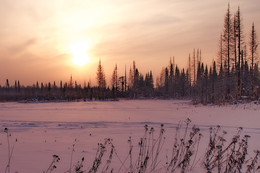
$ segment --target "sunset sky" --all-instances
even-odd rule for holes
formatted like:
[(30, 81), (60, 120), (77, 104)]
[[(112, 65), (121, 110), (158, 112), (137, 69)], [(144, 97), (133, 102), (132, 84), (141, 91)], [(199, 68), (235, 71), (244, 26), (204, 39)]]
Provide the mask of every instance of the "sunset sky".
[(68, 81), (71, 74), (79, 83), (90, 80), (95, 84), (96, 70), (100, 58), (109, 84), (113, 68), (117, 64), (119, 69), (119, 73), (123, 74), (125, 64), (128, 71), (134, 59), (142, 74), (152, 70), (156, 76), (168, 64), (170, 57), (174, 56), (176, 63), (183, 67), (187, 66), (188, 55), (196, 48), (202, 49), (202, 60), (209, 63), (217, 56), (218, 42), (222, 30), (225, 13), (229, 2), (231, 6), (231, 12), (234, 13), (240, 5), (243, 20), (246, 42), (248, 42), (248, 34), (254, 21), (258, 36), (260, 37), (260, 0), (138, 0), (36, 0), (0, 0), (0, 85), (4, 85), (6, 78), (13, 84), (14, 80), (20, 80), (21, 84), (30, 85), (36, 82)]

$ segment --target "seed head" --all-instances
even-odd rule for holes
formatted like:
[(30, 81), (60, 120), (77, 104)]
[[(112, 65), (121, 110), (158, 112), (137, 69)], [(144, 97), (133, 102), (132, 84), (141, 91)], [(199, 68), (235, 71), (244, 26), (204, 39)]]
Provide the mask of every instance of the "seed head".
[(8, 133), (8, 128), (4, 128), (4, 132), (7, 133)]

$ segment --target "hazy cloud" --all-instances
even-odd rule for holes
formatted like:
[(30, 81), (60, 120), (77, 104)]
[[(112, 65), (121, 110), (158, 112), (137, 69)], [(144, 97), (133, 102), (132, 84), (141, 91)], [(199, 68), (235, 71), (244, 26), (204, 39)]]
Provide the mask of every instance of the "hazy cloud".
[[(1, 78), (6, 78), (12, 74), (16, 78), (28, 77), (33, 71), (34, 76), (40, 76), (44, 78), (48, 75), (54, 78), (61, 78), (63, 73), (65, 78), (72, 72), (76, 73), (77, 68), (70, 64), (71, 56), (68, 51), (68, 46), (72, 43), (82, 39), (90, 40), (91, 48), (89, 51), (93, 59), (104, 58), (108, 60), (105, 69), (110, 70), (118, 60), (124, 64), (131, 63), (134, 59), (138, 62), (150, 62), (149, 66), (141, 67), (139, 69), (151, 67), (151, 70), (160, 71), (162, 67), (157, 67), (159, 57), (161, 62), (167, 64), (170, 56), (175, 56), (177, 63), (186, 64), (188, 54), (195, 48), (201, 48), (205, 61), (210, 61), (216, 55), (219, 35), (222, 30), (224, 18), (228, 2), (225, 0), (211, 1), (207, 0), (141, 0), (113, 0), (107, 1), (99, 0), (95, 1), (87, 0), (76, 0), (56, 1), (46, 0), (42, 1), (28, 0), (0, 0), (0, 62), (2, 67), (0, 69)], [(232, 14), (240, 3), (245, 30), (247, 34), (254, 20), (257, 32), (260, 33), (260, 0), (231, 0), (231, 8)], [(86, 70), (96, 70), (96, 66), (93, 65)], [(59, 75), (55, 75), (55, 69)], [(86, 73), (85, 78), (89, 78)], [(24, 77), (24, 74), (29, 75)]]

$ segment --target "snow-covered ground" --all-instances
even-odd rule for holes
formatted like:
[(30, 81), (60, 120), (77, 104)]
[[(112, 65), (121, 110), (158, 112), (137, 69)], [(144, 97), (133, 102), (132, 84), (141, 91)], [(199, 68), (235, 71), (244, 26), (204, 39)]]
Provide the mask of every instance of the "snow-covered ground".
[[(11, 172), (28, 173), (33, 173), (42, 172), (46, 170), (52, 160), (52, 155), (56, 153), (61, 159), (56, 168), (53, 172), (66, 172), (70, 167), (71, 159), (74, 166), (84, 156), (83, 170), (88, 170), (92, 165), (97, 149), (97, 144), (101, 142), (106, 138), (112, 138), (116, 150), (111, 167), (115, 168), (114, 172), (117, 172), (121, 161), (125, 160), (129, 150), (128, 140), (130, 135), (134, 146), (134, 150), (138, 150), (138, 143), (144, 132), (144, 125), (155, 128), (155, 135), (158, 135), (161, 124), (164, 124), (165, 132), (165, 143), (160, 153), (158, 168), (164, 166), (166, 161), (166, 155), (170, 152), (177, 126), (188, 118), (192, 119), (192, 124), (199, 127), (203, 136), (200, 147), (198, 156), (195, 167), (191, 172), (196, 172), (202, 170), (200, 162), (205, 151), (205, 148), (208, 142), (209, 128), (219, 125), (232, 137), (236, 132), (238, 127), (243, 127), (243, 133), (252, 136), (249, 140), (249, 154), (253, 155), (253, 150), (260, 150), (260, 105), (252, 103), (248, 104), (217, 106), (212, 106), (192, 105), (190, 101), (164, 100), (123, 100), (119, 101), (113, 101), (101, 102), (97, 101), (89, 102), (72, 102), (50, 103), (0, 103), (0, 128), (2, 129), (0, 135), (0, 172), (4, 172), (8, 159), (7, 138), (3, 128), (8, 128), (11, 135), (10, 140), (10, 147), (14, 146), (13, 155), (11, 159)], [(75, 145), (73, 154), (72, 154), (73, 143)], [(125, 172), (123, 168), (119, 172)]]

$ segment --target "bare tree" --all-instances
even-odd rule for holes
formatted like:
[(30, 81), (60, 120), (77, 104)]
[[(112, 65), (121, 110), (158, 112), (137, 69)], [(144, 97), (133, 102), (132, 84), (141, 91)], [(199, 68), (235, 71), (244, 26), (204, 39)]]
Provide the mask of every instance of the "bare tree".
[(250, 39), (249, 46), (251, 57), (251, 65), (250, 69), (251, 79), (251, 93), (253, 94), (255, 89), (256, 81), (256, 76), (255, 72), (259, 71), (255, 69), (258, 65), (257, 66), (258, 58), (257, 49), (259, 44), (256, 33), (254, 25), (254, 22), (252, 25), (252, 29), (250, 35)]
[[(234, 24), (233, 22), (234, 30), (233, 29), (234, 35), (233, 41), (234, 49), (234, 54), (235, 58), (234, 59), (235, 67), (237, 75), (237, 98), (240, 99), (242, 92), (242, 77), (243, 73), (242, 72), (244, 68), (244, 56), (245, 50), (242, 49), (246, 46), (244, 46), (243, 28), (241, 16), (240, 7), (238, 7), (238, 9), (235, 15), (234, 16)], [(237, 45), (237, 49), (236, 47)]]
[(254, 23), (252, 25), (252, 29), (250, 35), (250, 40), (249, 44), (251, 57), (251, 68), (253, 71), (254, 65), (254, 64), (258, 62), (257, 49), (259, 44), (256, 33)]

